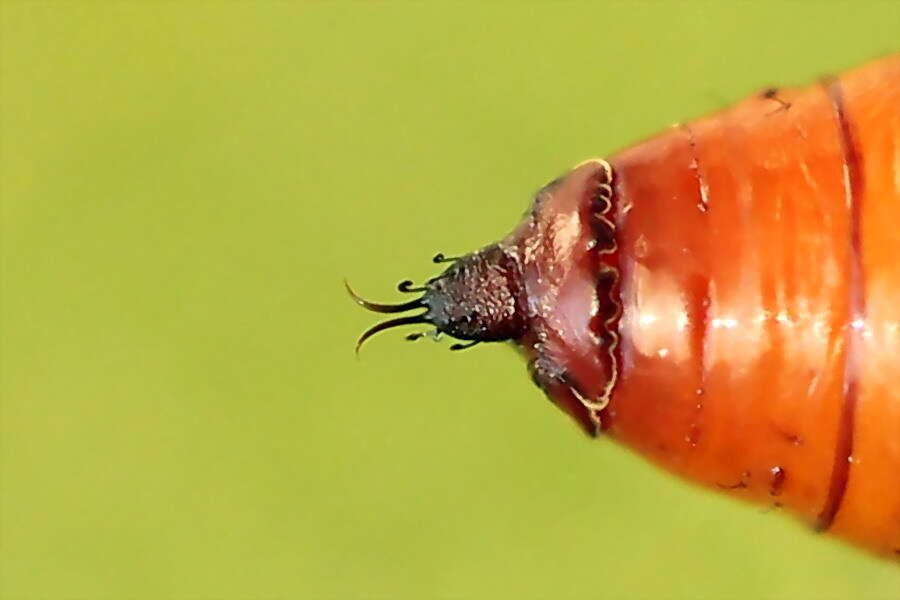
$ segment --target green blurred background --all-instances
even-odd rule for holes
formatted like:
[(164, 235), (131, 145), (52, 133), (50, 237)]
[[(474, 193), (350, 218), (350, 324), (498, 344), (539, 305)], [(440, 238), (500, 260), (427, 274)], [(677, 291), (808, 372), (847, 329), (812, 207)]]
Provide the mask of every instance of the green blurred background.
[(341, 286), (346, 275), (365, 296), (392, 301), (397, 280), (432, 275), (431, 254), (465, 252), (497, 238), (515, 225), (534, 189), (582, 159), (611, 152), (674, 122), (713, 110), (767, 85), (806, 82), (900, 47), (900, 6), (896, 3), (727, 3), (483, 4), (221, 2), (2, 2), (0, 115), (2, 436), (0, 440), (0, 593), (4, 599), (541, 598), (896, 598), (900, 593), (900, 568), (808, 531), (790, 520), (683, 485), (606, 441), (590, 442), (530, 384), (520, 359), (506, 346), (486, 346), (456, 354), (426, 340), (405, 344), (400, 331), (378, 337), (354, 361), (353, 342), (374, 317), (351, 304)]

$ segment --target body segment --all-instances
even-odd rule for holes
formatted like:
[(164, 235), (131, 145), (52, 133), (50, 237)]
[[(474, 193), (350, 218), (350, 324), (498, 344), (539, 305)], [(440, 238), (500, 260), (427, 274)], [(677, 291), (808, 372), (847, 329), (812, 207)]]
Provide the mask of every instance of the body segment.
[[(617, 233), (620, 237), (624, 311), (620, 324), (623, 369), (604, 419), (608, 433), (669, 468), (694, 480), (746, 498), (786, 506), (822, 530), (832, 529), (886, 553), (900, 548), (900, 398), (893, 383), (900, 378), (900, 268), (900, 61), (895, 57), (807, 89), (777, 92), (784, 105), (775, 105), (765, 96), (748, 99), (725, 112), (675, 129), (609, 159), (616, 175)], [(662, 162), (679, 166), (670, 177), (655, 178), (653, 173)]]
[(388, 327), (425, 322), (454, 337), (476, 342), (511, 340), (519, 347), (537, 384), (590, 435), (609, 435), (678, 475), (738, 497), (787, 509), (821, 531), (831, 531), (882, 554), (900, 555), (900, 279), (900, 54), (799, 90), (767, 90), (717, 114), (678, 126), (610, 157), (586, 161), (540, 190), (523, 222), (505, 239), (464, 257), (420, 288), (422, 298), (396, 306), (359, 302), (377, 312), (426, 311), (374, 326), (359, 341)]

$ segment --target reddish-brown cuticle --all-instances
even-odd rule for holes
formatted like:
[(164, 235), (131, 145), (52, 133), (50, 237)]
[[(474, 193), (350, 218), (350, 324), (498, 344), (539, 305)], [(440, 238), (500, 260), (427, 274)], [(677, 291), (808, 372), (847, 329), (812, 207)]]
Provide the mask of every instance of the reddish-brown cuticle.
[(741, 473), (740, 480), (735, 483), (727, 484), (719, 483), (715, 484), (721, 489), (728, 490), (733, 490), (746, 489), (749, 485), (749, 481), (751, 474), (748, 470)]
[(612, 172), (604, 161), (594, 160), (579, 165), (563, 178), (553, 182), (539, 193), (530, 216), (503, 244), (517, 249), (529, 311), (528, 332), (518, 342), (533, 365), (533, 376), (553, 400), (588, 431), (600, 427), (602, 412), (612, 392), (618, 372), (618, 318), (620, 314), (618, 249), (614, 223), (615, 201), (612, 189)]
[(585, 162), (540, 190), (523, 222), (505, 239), (455, 261), (445, 272), (419, 287), (404, 281), (398, 290), (423, 293), (417, 300), (395, 304), (371, 303), (351, 293), (359, 304), (377, 313), (422, 312), (381, 322), (362, 335), (360, 343), (384, 329), (421, 323), (470, 342), (512, 340), (526, 357), (533, 380), (590, 435), (602, 431), (663, 467), (704, 486), (732, 490), (735, 496), (788, 509), (810, 523), (889, 555), (900, 555), (900, 493), (889, 486), (900, 464), (898, 393), (896, 385), (900, 284), (897, 196), (900, 192), (900, 58), (899, 54), (806, 89), (767, 90), (718, 113), (673, 128), (609, 157)]
[(775, 466), (770, 471), (771, 478), (770, 483), (770, 496), (776, 496), (780, 495), (783, 489), (787, 474), (786, 470), (779, 466)]
[(782, 437), (787, 444), (795, 446), (799, 446), (803, 445), (804, 441), (802, 437), (796, 433), (784, 431), (775, 427), (776, 432)]
[[(840, 80), (825, 81), (826, 88), (833, 110), (839, 138), (843, 165), (845, 199), (850, 212), (848, 278), (849, 321), (860, 324), (865, 321), (864, 273), (862, 264), (861, 219), (864, 184), (862, 157), (853, 123), (848, 116)], [(859, 391), (860, 352), (861, 344), (859, 328), (851, 327), (847, 329), (844, 365), (841, 416), (827, 500), (819, 515), (817, 526), (819, 530), (827, 530), (832, 524), (842, 504), (846, 491), (851, 469), (856, 413)]]
[[(742, 497), (770, 503), (772, 493), (786, 506), (815, 522), (824, 508), (838, 506), (845, 469), (834, 468), (848, 445), (838, 443), (854, 423), (844, 417), (835, 397), (854, 395), (842, 390), (850, 308), (847, 298), (848, 265), (852, 258), (847, 240), (853, 223), (843, 191), (844, 167), (841, 138), (827, 90), (817, 87), (801, 92), (786, 89), (778, 94), (792, 109), (772, 113), (773, 99), (752, 98), (724, 112), (675, 128), (609, 158), (616, 174), (617, 226), (623, 312), (620, 322), (622, 370), (609, 410), (611, 435), (672, 470), (705, 485), (740, 489)], [(740, 476), (743, 469), (753, 472), (753, 479)]]

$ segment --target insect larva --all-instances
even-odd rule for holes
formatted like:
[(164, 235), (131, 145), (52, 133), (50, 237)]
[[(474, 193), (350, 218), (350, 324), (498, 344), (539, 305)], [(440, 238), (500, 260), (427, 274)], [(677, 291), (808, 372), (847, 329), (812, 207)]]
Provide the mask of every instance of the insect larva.
[(397, 306), (359, 302), (372, 310), (391, 313), (421, 308), (424, 312), (376, 325), (362, 336), (360, 343), (377, 331), (402, 324), (430, 323), (441, 332), (472, 343), (510, 340), (521, 349), (535, 382), (589, 434), (604, 433), (632, 447), (660, 465), (711, 488), (790, 510), (822, 531), (832, 532), (889, 556), (900, 552), (900, 269), (900, 56), (895, 55), (803, 89), (767, 90), (717, 114), (675, 127), (609, 158), (586, 161), (540, 191), (524, 221), (505, 239), (459, 259), (421, 288), (421, 298)]

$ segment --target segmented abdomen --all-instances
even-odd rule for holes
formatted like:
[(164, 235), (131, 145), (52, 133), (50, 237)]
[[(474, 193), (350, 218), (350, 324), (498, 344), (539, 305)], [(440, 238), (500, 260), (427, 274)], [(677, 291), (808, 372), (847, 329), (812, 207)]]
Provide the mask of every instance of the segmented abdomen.
[(605, 430), (667, 467), (702, 483), (749, 498), (786, 506), (817, 525), (888, 553), (900, 550), (900, 240), (900, 57), (895, 56), (805, 89), (779, 91), (753, 97), (720, 114), (681, 126), (612, 157), (615, 219), (621, 272), (620, 369), (612, 398), (602, 417)]

